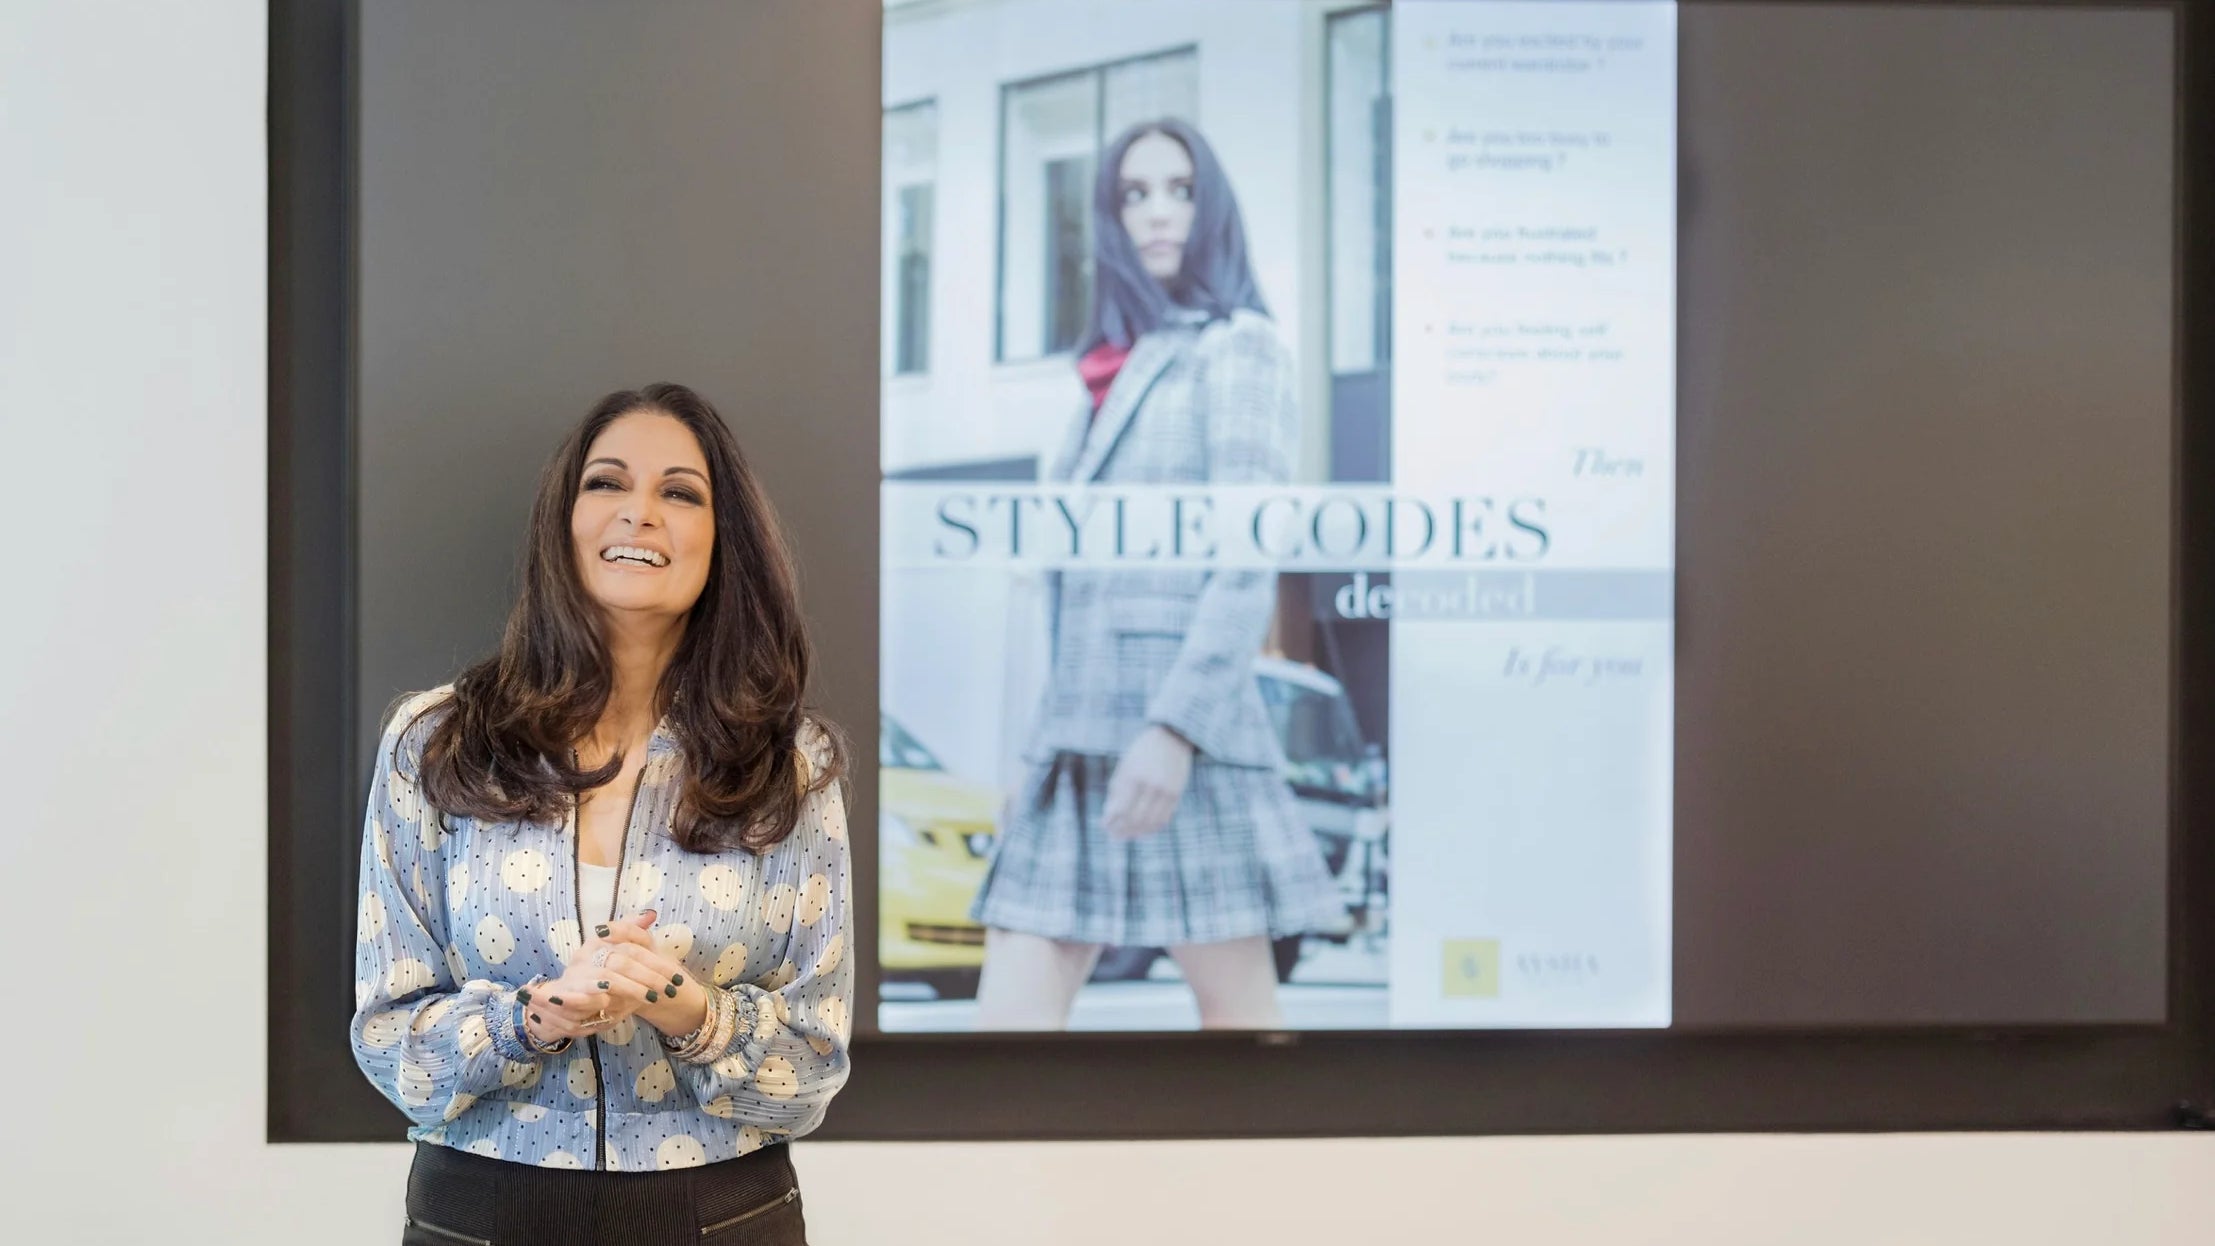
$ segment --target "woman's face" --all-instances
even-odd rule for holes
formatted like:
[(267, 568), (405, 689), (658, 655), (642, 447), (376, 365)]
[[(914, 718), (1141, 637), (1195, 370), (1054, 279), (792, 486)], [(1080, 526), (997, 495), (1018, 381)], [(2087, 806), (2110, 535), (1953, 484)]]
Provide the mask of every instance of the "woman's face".
[(1148, 274), (1165, 284), (1178, 276), (1194, 218), (1192, 159), (1182, 144), (1166, 134), (1153, 132), (1136, 139), (1127, 149), (1118, 172), (1121, 221)]
[(713, 555), (715, 524), (707, 462), (695, 437), (680, 421), (663, 413), (641, 411), (620, 416), (605, 427), (588, 448), (571, 521), (572, 542), (580, 579), (590, 597), (605, 611), (681, 618), (689, 612), (703, 591)]

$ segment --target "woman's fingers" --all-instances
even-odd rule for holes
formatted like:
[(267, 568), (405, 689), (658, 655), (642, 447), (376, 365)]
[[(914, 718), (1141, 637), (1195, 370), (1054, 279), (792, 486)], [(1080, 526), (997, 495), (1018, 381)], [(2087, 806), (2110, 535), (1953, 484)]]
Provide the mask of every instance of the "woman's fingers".
[(588, 949), (595, 943), (625, 943), (640, 946), (652, 946), (652, 938), (647, 929), (657, 918), (656, 910), (647, 910), (641, 913), (596, 924), (591, 929), (591, 939), (580, 951)]

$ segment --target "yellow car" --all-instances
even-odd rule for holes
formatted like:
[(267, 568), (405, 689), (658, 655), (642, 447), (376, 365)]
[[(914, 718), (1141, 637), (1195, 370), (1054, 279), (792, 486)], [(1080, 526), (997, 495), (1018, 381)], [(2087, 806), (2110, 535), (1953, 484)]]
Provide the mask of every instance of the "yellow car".
[(886, 979), (926, 982), (941, 999), (973, 997), (983, 960), (984, 929), (969, 918), (969, 907), (981, 883), (995, 839), (1001, 794), (988, 785), (964, 781), (948, 773), (935, 756), (888, 715), (881, 717), (879, 805), (880, 969)]

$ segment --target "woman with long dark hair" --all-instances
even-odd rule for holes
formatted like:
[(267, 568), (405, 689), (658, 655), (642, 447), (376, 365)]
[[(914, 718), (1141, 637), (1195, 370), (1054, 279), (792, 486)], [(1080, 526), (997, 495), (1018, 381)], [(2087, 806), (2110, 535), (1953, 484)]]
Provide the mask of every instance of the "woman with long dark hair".
[(847, 1076), (853, 971), (847, 948), (848, 854), (838, 734), (803, 707), (810, 661), (792, 563), (772, 510), (721, 416), (691, 389), (664, 384), (605, 397), (557, 449), (538, 485), (518, 597), (497, 653), (395, 713), (379, 747), (362, 848), (353, 1046), (361, 1071), (410, 1119), (417, 1148), (408, 1188), (406, 1243), (803, 1243), (805, 1234), (786, 1142), (813, 1129)]
[[(1281, 1024), (1271, 939), (1333, 926), (1344, 914), (1324, 859), (1281, 774), (1284, 758), (1252, 673), (1275, 607), (1275, 575), (1263, 570), (1070, 571), (1048, 576), (1051, 661), (1029, 755), (1030, 773), (1012, 808), (972, 913), (987, 929), (978, 1025), (992, 1029), (1060, 1029), (1103, 946), (1164, 946), (1195, 993), (1203, 1027), (1272, 1028)], [(1052, 481), (1121, 484), (1286, 482), (1299, 441), (1293, 366), (1256, 288), (1236, 199), (1217, 157), (1193, 127), (1173, 119), (1135, 125), (1106, 149), (1095, 188), (1094, 309), (1076, 366), (1089, 392), (1046, 476)]]

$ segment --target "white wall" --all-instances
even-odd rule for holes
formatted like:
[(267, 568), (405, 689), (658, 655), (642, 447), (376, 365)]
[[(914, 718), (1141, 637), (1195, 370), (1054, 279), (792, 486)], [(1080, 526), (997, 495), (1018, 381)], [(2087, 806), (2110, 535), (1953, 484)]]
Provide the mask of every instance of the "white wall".
[[(10, 796), (0, 915), (8, 934), (0, 1109), (0, 1240), (74, 1243), (394, 1242), (406, 1153), (400, 1146), (272, 1147), (262, 1143), (264, 1044), (264, 8), (257, 0), (9, 0), (0, 19), (0, 448), (9, 469), (0, 502), (11, 554), (0, 594), (0, 789)], [(2204, 1241), (2215, 1198), (2215, 1139), (2182, 1136), (1538, 1139), (1091, 1146), (803, 1145), (800, 1155), (818, 1242), (948, 1244), (1429, 1241), (1859, 1245), (1870, 1243), (2179, 1243)]]

